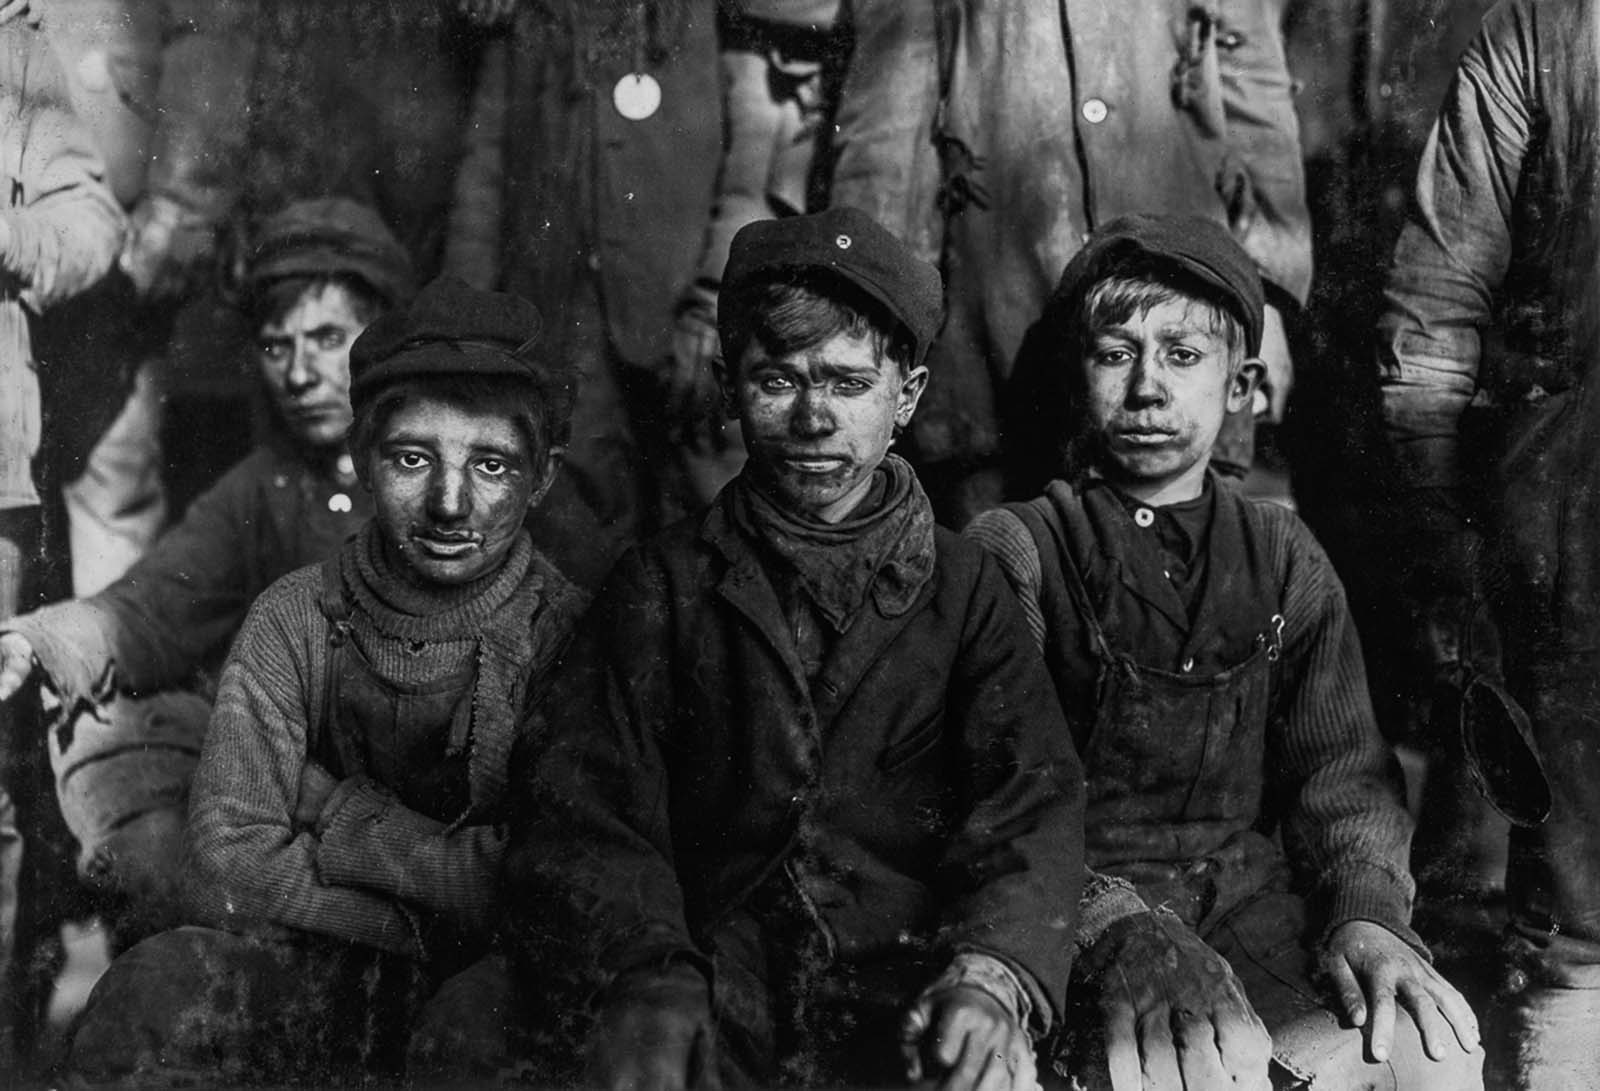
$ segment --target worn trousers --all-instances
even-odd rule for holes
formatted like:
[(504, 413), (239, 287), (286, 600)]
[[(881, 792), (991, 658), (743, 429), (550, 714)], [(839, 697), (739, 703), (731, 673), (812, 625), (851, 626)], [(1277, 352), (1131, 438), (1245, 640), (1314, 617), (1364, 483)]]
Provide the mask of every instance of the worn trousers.
[(97, 984), (71, 1031), (65, 1068), (69, 1079), (136, 1087), (278, 1084), (326, 1086), (379, 1078), (486, 1079), (514, 1069), (516, 1029), (524, 1025), (508, 966), (496, 956), (486, 956), (451, 974), (400, 956), (320, 937), (257, 937), (188, 926), (147, 939), (117, 959)]

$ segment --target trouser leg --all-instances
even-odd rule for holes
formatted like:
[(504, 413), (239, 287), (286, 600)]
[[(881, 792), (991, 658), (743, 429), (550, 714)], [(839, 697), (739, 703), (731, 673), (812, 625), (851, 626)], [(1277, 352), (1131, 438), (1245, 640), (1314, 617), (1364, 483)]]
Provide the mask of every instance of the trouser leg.
[(131, 391), (118, 416), (89, 452), (81, 475), (63, 487), (72, 562), (73, 595), (83, 597), (95, 594), (120, 577), (146, 551), (164, 525), (166, 513), (165, 495), (161, 475), (161, 394), (152, 363), (139, 368)]
[(1503, 980), (1488, 1027), (1492, 1069), (1499, 1084), (1513, 1091), (1600, 1087), (1600, 795), (1594, 788), (1600, 781), (1600, 657), (1589, 655), (1548, 656), (1530, 663), (1522, 641), (1508, 641), (1508, 681), (1530, 715), (1551, 791), (1552, 809), (1548, 819), (1538, 827), (1512, 831), (1506, 891), (1510, 909)]

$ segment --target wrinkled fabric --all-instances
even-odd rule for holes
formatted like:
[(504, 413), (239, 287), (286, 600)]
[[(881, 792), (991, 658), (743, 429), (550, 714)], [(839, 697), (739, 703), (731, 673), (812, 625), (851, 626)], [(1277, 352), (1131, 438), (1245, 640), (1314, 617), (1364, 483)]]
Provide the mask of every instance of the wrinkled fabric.
[[(1287, 863), (1305, 888), (1317, 890), (1314, 939), (1349, 919), (1372, 919), (1422, 950), (1409, 924), (1414, 885), (1406, 866), (1411, 824), (1402, 802), (1400, 771), (1372, 716), (1357, 640), (1337, 577), (1307, 529), (1289, 511), (1250, 499), (1213, 477), (1214, 512), (1207, 538), (1206, 582), (1189, 623), (1177, 594), (1161, 571), (1153, 536), (1104, 485), (1054, 483), (1041, 499), (979, 516), (967, 533), (995, 554), (1020, 598), (1038, 614), (1045, 658), (1088, 771), (1087, 849), (1089, 865), (1127, 878), (1204, 929), (1239, 899), (1276, 881)], [(1067, 571), (1081, 578), (1087, 607), (1070, 593)], [(1126, 708), (1104, 706), (1123, 693)]]
[(37, 366), (31, 346), (29, 316), (88, 288), (108, 271), (122, 241), (123, 216), (104, 180), (104, 165), (85, 128), (73, 113), (64, 75), (44, 33), (29, 26), (25, 19), (13, 19), (0, 29), (0, 131), (6, 135), (0, 154), (0, 179), (8, 188), (3, 205), (9, 240), (0, 255), (0, 508), (25, 507), (40, 503), (32, 479), (31, 461), (41, 442), (41, 401)]
[(805, 1025), (804, 1014), (781, 1010), (782, 982), (817, 979), (851, 992), (856, 981), (879, 1005), (912, 998), (949, 954), (967, 949), (1001, 958), (1027, 981), (1041, 1019), (1060, 1010), (1079, 880), (1078, 767), (1042, 666), (992, 563), (948, 532), (935, 530), (935, 571), (908, 611), (891, 618), (869, 605), (830, 649), (815, 680), (807, 678), (756, 544), (737, 531), (726, 494), (704, 518), (685, 522), (624, 558), (602, 592), (546, 706), (550, 735), (531, 741), (514, 769), (530, 803), (515, 820), (506, 868), (514, 945), (535, 966), (549, 934), (588, 934), (583, 949), (564, 952), (570, 973), (603, 982), (618, 973), (686, 962), (709, 972), (719, 1027), (746, 1044), (729, 1053), (776, 1064), (783, 1026)]
[(902, 236), (945, 273), (949, 318), (928, 362), (934, 377), (910, 430), (919, 464), (991, 460), (1001, 451), (1002, 395), (1023, 338), (1067, 262), (1094, 227), (1124, 212), (1159, 210), (1202, 214), (1226, 223), (1284, 297), (1304, 301), (1311, 278), (1310, 236), (1290, 78), (1284, 64), (1279, 4), (1237, 0), (1205, 5), (1169, 0), (1112, 5), (1093, 0), (954, 1), (920, 4), (865, 0), (852, 6), (856, 46), (840, 96), (831, 201), (864, 208)]
[[(1528, 713), (1553, 800), (1550, 816), (1539, 828), (1513, 833), (1507, 876), (1513, 970), (1531, 953), (1538, 967), (1526, 988), (1505, 990), (1505, 1018), (1490, 1021), (1490, 1066), (1504, 1066), (1509, 1088), (1600, 1084), (1600, 1050), (1572, 1050), (1563, 1039), (1562, 989), (1589, 988), (1600, 956), (1600, 817), (1592, 787), (1600, 778), (1600, 656), (1600, 485), (1594, 453), (1600, 442), (1600, 380), (1595, 367), (1600, 339), (1600, 68), (1596, 62), (1600, 21), (1594, 4), (1509, 0), (1492, 11), (1463, 59), (1425, 150), (1412, 211), (1394, 254), (1379, 337), (1385, 420), (1413, 501), (1408, 550), (1434, 570), (1432, 592), (1486, 598), (1501, 637), (1507, 688)], [(1451, 546), (1469, 526), (1486, 538), (1479, 558)]]

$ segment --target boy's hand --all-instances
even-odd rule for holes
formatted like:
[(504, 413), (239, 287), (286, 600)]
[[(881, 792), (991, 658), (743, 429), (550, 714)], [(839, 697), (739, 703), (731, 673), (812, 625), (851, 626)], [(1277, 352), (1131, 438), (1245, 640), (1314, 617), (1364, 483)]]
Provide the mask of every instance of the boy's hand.
[(32, 645), (21, 633), (10, 632), (0, 635), (0, 702), (7, 700), (21, 689), (32, 675), (37, 666)]
[(942, 1091), (1030, 1091), (1037, 1086), (1033, 1047), (1025, 1031), (1013, 1020), (1000, 1001), (982, 989), (972, 986), (956, 986), (925, 995), (904, 1017), (901, 1046), (909, 1082), (918, 1083), (927, 1080)]
[(711, 1044), (711, 1017), (705, 980), (688, 967), (675, 967), (662, 977), (646, 977), (618, 989), (600, 1021), (591, 1046), (589, 1084), (605, 1091), (687, 1091), (690, 1087), (711, 1090), (719, 1086)]
[(1370, 1056), (1379, 1063), (1388, 1059), (1393, 1041), (1397, 999), (1411, 1012), (1421, 1034), (1427, 1056), (1439, 1061), (1458, 1048), (1469, 1053), (1479, 1047), (1479, 1029), (1475, 1015), (1462, 996), (1427, 961), (1389, 929), (1370, 921), (1355, 920), (1344, 923), (1332, 933), (1320, 958), (1320, 969), (1352, 1024), (1366, 1029)]
[(1228, 963), (1182, 922), (1152, 911), (1125, 918), (1110, 929), (1092, 956), (1104, 966), (1097, 972), (1111, 1086), (1116, 1091), (1139, 1091), (1143, 1086), (1205, 1091), (1215, 1088), (1270, 1088), (1271, 1040)]

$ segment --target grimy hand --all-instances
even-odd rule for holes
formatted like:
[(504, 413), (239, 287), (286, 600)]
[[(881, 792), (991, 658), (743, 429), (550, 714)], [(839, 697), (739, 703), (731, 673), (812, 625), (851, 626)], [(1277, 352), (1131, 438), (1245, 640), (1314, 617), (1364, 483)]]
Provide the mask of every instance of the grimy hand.
[(1228, 963), (1181, 921), (1153, 912), (1126, 919), (1103, 942), (1114, 944), (1109, 961), (1099, 976), (1109, 1072), (1113, 1091), (1139, 1091), (1143, 1088), (1168, 1088), (1186, 1091), (1247, 1088), (1263, 1091), (1270, 1089), (1271, 1039)]
[(1025, 1030), (1017, 1024), (997, 999), (981, 988), (960, 985), (924, 996), (906, 1015), (902, 1026), (901, 1045), (908, 1080), (914, 1084), (929, 1080), (941, 1091), (1031, 1091), (1038, 1085), (1033, 1048)]
[(0, 635), (0, 702), (8, 700), (21, 689), (37, 668), (37, 663), (31, 643), (19, 633), (11, 632)]
[(1479, 1029), (1475, 1015), (1463, 997), (1427, 961), (1397, 935), (1373, 921), (1347, 921), (1331, 934), (1318, 966), (1352, 1025), (1365, 1028), (1371, 1059), (1380, 1062), (1387, 1060), (1392, 1048), (1397, 1000), (1410, 1012), (1419, 1029), (1427, 1056), (1440, 1061), (1457, 1049), (1470, 1053), (1479, 1046)]

